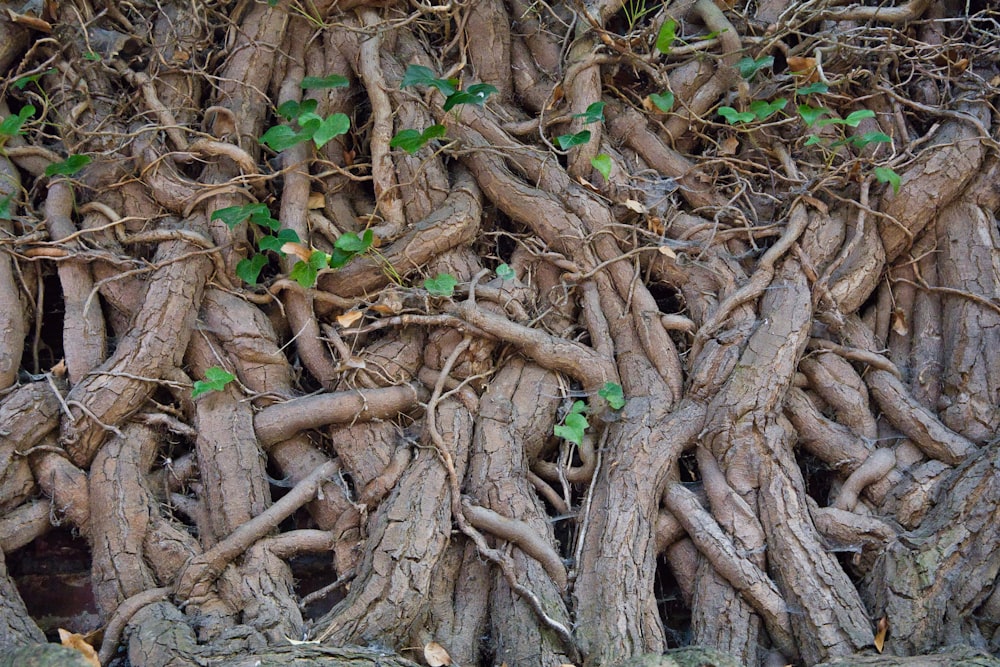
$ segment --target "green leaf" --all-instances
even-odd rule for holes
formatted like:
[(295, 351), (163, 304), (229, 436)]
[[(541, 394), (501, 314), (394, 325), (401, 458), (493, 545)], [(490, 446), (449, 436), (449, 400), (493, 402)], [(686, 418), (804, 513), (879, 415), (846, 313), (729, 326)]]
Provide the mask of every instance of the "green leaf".
[(279, 0), (267, 0), (268, 4), (270, 7), (274, 7), (278, 5)]
[(87, 155), (71, 155), (65, 161), (48, 165), (44, 172), (46, 176), (62, 175), (67, 176), (73, 176), (93, 160)]
[(329, 267), (330, 255), (318, 250), (314, 250), (310, 255), (308, 263), (312, 268), (319, 270), (324, 269)]
[(431, 295), (438, 296), (449, 297), (453, 295), (455, 287), (458, 281), (454, 276), (446, 273), (439, 273), (434, 279), (429, 278), (424, 280), (424, 287)]
[(758, 120), (764, 120), (777, 111), (782, 109), (787, 105), (787, 100), (783, 98), (778, 98), (771, 102), (760, 100), (753, 101), (749, 106), (749, 111), (753, 113)]
[(412, 155), (425, 145), (429, 140), (444, 136), (446, 132), (445, 126), (436, 124), (429, 127), (422, 132), (412, 129), (406, 129), (401, 131), (394, 136), (390, 142), (390, 147), (395, 148), (401, 148)]
[(288, 120), (292, 120), (299, 115), (300, 105), (297, 101), (290, 100), (283, 103), (277, 107), (277, 113)]
[(606, 382), (604, 386), (598, 391), (598, 395), (605, 399), (613, 409), (618, 410), (624, 407), (625, 403), (624, 395), (622, 386), (616, 383)]
[(89, 51), (83, 54), (84, 59), (91, 61), (101, 61), (101, 55), (93, 51)]
[(723, 106), (718, 109), (718, 114), (724, 117), (729, 124), (746, 123), (753, 121), (757, 116), (752, 112), (740, 112), (733, 108), (728, 106)]
[(774, 61), (773, 56), (764, 56), (757, 59), (747, 56), (738, 61), (737, 66), (739, 73), (744, 79), (751, 80), (760, 69), (773, 65)]
[(460, 104), (466, 104), (483, 105), (488, 97), (492, 94), (497, 92), (496, 88), (490, 84), (480, 83), (471, 86), (465, 90), (455, 92), (447, 96), (443, 108), (446, 112)]
[(583, 118), (586, 125), (589, 124), (604, 121), (603, 111), (605, 104), (604, 102), (594, 102), (588, 106), (585, 113), (575, 114), (571, 117), (576, 118)]
[(575, 401), (569, 412), (564, 419), (563, 424), (554, 426), (554, 434), (559, 437), (571, 442), (579, 446), (582, 442), (583, 437), (586, 430), (589, 426), (587, 419), (583, 416), (587, 409), (585, 404), (581, 401)]
[(503, 263), (496, 267), (496, 276), (502, 280), (513, 280), (515, 277), (515, 272), (507, 263)]
[(668, 19), (661, 25), (656, 42), (656, 46), (657, 50), (664, 54), (669, 53), (671, 47), (676, 38), (676, 34), (677, 22), (672, 19)]
[(325, 77), (305, 76), (299, 86), (303, 89), (329, 89), (349, 86), (349, 81), (346, 77), (336, 74), (332, 74)]
[(258, 246), (260, 250), (270, 250), (276, 252), (282, 257), (286, 254), (280, 249), (287, 243), (302, 243), (295, 230), (284, 228), (279, 230), (276, 236), (266, 235), (260, 238), (258, 242)]
[(591, 137), (591, 132), (587, 130), (583, 130), (583, 131), (572, 134), (561, 135), (556, 137), (556, 143), (564, 150), (587, 143)]
[(239, 205), (231, 206), (215, 210), (210, 217), (210, 221), (221, 220), (231, 229), (248, 218), (259, 225), (262, 218), (270, 218), (270, 212), (266, 205), (262, 203), (252, 203), (254, 204)]
[(12, 220), (12, 215), (11, 206), (13, 202), (13, 192), (0, 200), (0, 220)]
[(817, 94), (824, 94), (829, 91), (829, 87), (827, 84), (820, 82), (816, 82), (802, 88), (797, 89), (796, 93), (800, 95)]
[(368, 229), (360, 236), (353, 232), (346, 232), (336, 239), (334, 244), (337, 249), (356, 254), (360, 254), (366, 252), (371, 246), (374, 240), (374, 235), (372, 230)]
[(872, 143), (892, 143), (892, 138), (888, 135), (882, 132), (876, 131), (872, 131), (859, 136), (850, 137), (850, 142), (857, 147), (862, 148)]
[(663, 94), (652, 93), (648, 96), (652, 102), (660, 111), (669, 112), (672, 108), (675, 101), (675, 97), (673, 93), (669, 91), (665, 91)]
[(23, 134), (22, 127), (25, 122), (34, 115), (36, 110), (33, 105), (28, 104), (23, 107), (17, 115), (12, 115), (5, 118), (0, 124), (0, 135), (12, 136)]
[(803, 145), (808, 146), (820, 143), (821, 141), (820, 137), (816, 135), (812, 135)]
[(320, 148), (334, 138), (344, 134), (350, 129), (350, 121), (349, 117), (342, 113), (335, 113), (324, 119), (314, 133), (312, 138), (317, 148)]
[(231, 382), (236, 379), (234, 375), (219, 367), (211, 367), (205, 370), (206, 380), (194, 382), (192, 394), (192, 398), (196, 398), (203, 394), (215, 391), (221, 391)]
[(268, 261), (266, 256), (260, 253), (255, 253), (252, 258), (240, 260), (236, 267), (236, 275), (245, 282), (251, 285), (256, 285), (259, 275), (261, 271)]
[(51, 68), (43, 72), (21, 77), (14, 81), (12, 85), (18, 90), (22, 90), (26, 87), (28, 83), (36, 83), (44, 76), (58, 71), (54, 68)]
[(429, 68), (423, 66), (411, 64), (407, 67), (400, 85), (400, 89), (414, 86), (421, 85), (435, 88), (447, 97), (458, 91), (455, 87), (449, 80), (437, 78)]
[(276, 152), (280, 152), (286, 149), (296, 145), (311, 138), (313, 133), (307, 130), (302, 132), (297, 132), (287, 125), (277, 125), (267, 130), (260, 138), (259, 143), (267, 146)]
[(817, 127), (821, 127), (834, 124), (839, 125), (846, 125), (852, 127), (857, 127), (863, 119), (875, 117), (874, 111), (866, 109), (862, 109), (853, 112), (843, 119), (837, 118), (829, 118), (823, 119), (817, 122)]
[(890, 168), (884, 167), (876, 167), (874, 170), (874, 175), (879, 182), (892, 184), (891, 185), (895, 194), (897, 194), (901, 186), (901, 178), (895, 171)]
[(811, 127), (819, 120), (821, 116), (831, 113), (829, 109), (825, 108), (817, 108), (806, 104), (802, 104), (797, 107), (798, 112), (807, 126)]
[(612, 166), (612, 159), (607, 154), (599, 154), (590, 160), (593, 167), (604, 177), (605, 181), (609, 179)]
[(298, 261), (293, 267), (289, 275), (289, 277), (297, 282), (302, 287), (308, 289), (315, 285), (318, 273), (317, 269), (308, 262)]

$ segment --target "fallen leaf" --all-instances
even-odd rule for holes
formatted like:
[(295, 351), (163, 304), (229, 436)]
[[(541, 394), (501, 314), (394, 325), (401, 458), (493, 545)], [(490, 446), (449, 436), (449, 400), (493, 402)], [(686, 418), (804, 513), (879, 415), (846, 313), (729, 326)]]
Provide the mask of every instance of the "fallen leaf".
[(546, 107), (546, 111), (552, 110), (562, 99), (564, 95), (564, 91), (561, 84), (557, 84), (552, 94), (552, 98), (550, 102)]
[(342, 327), (347, 328), (351, 326), (356, 322), (363, 317), (364, 313), (362, 310), (350, 310), (336, 317), (337, 323)]
[(632, 199), (627, 199), (621, 204), (631, 210), (637, 213), (642, 214), (648, 213), (648, 209), (642, 204), (636, 200)]
[(739, 140), (735, 137), (731, 136), (720, 142), (719, 153), (721, 155), (734, 155), (739, 147)]
[(904, 336), (908, 334), (908, 327), (905, 313), (900, 307), (893, 310), (892, 323), (892, 329), (901, 336)]
[(424, 657), (430, 667), (444, 667), (453, 664), (449, 654), (441, 645), (436, 642), (428, 642), (424, 648)]
[(800, 79), (804, 83), (813, 83), (819, 80), (815, 58), (791, 56), (787, 58), (788, 68), (796, 78)]
[(827, 204), (821, 200), (807, 195), (803, 196), (804, 201), (812, 206), (817, 210), (825, 215), (829, 213), (829, 208)]
[(667, 257), (672, 259), (676, 259), (676, 254), (670, 247), (666, 246), (660, 246), (658, 249), (659, 252)]
[(322, 193), (314, 192), (310, 192), (307, 203), (307, 208), (311, 210), (320, 209), (324, 208), (325, 204), (325, 198)]
[(655, 216), (649, 216), (647, 219), (647, 224), (649, 231), (661, 237), (666, 231), (665, 225), (661, 217)]
[(101, 667), (97, 652), (93, 646), (87, 643), (83, 635), (75, 633), (59, 628), (58, 631), (61, 644), (66, 647), (74, 649), (81, 653), (88, 663), (96, 667)]
[(303, 262), (308, 262), (312, 252), (310, 248), (302, 244), (293, 242), (287, 242), (281, 246), (281, 251), (287, 254), (292, 254), (296, 256)]
[(889, 626), (887, 617), (883, 617), (878, 621), (877, 628), (877, 632), (874, 639), (874, 645), (880, 654), (883, 650), (885, 640)]

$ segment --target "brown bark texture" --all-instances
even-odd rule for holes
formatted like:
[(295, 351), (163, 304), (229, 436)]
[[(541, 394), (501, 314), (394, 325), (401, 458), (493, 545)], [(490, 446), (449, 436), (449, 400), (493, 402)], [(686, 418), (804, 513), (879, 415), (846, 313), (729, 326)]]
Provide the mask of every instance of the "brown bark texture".
[(722, 0), (387, 0), (31, 1), (0, 3), (0, 651), (25, 649), (53, 633), (17, 588), (25, 556), (52, 531), (73, 532), (84, 545), (99, 626), (95, 641), (103, 665), (406, 664), (527, 667), (706, 664), (989, 664), (1000, 651), (1000, 126), (1000, 15), (993, 2)]

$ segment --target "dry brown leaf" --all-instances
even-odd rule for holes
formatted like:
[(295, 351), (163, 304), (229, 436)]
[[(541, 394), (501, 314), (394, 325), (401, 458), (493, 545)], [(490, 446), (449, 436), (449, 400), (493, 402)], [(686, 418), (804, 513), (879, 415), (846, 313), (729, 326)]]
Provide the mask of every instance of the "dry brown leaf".
[(436, 642), (429, 642), (424, 647), (424, 657), (430, 667), (444, 667), (453, 664), (449, 654), (441, 645)]
[(658, 249), (659, 252), (667, 257), (672, 259), (676, 259), (676, 254), (670, 247), (666, 246), (660, 246)]
[(307, 203), (307, 208), (311, 210), (320, 209), (324, 208), (325, 204), (325, 198), (322, 193), (314, 192), (310, 192)]
[(302, 262), (308, 262), (312, 252), (310, 248), (302, 244), (293, 242), (287, 242), (281, 247), (281, 251), (287, 254), (292, 254), (299, 258)]
[(648, 209), (642, 204), (636, 200), (632, 199), (628, 199), (621, 203), (622, 205), (631, 210), (637, 213), (642, 214), (648, 213)]
[(655, 234), (661, 236), (665, 233), (666, 229), (662, 219), (657, 216), (649, 216), (647, 219), (647, 225), (650, 231)]
[(893, 310), (892, 323), (892, 329), (899, 335), (904, 336), (908, 334), (908, 327), (905, 313), (900, 307)]
[(825, 215), (829, 213), (829, 208), (827, 204), (821, 200), (807, 195), (803, 195), (803, 200)]
[(562, 99), (564, 95), (564, 90), (561, 84), (558, 84), (554, 89), (552, 93), (552, 97), (550, 103), (546, 106), (546, 111), (552, 110)]
[(60, 639), (60, 643), (64, 646), (76, 650), (82, 654), (88, 663), (96, 667), (101, 667), (97, 652), (93, 646), (87, 643), (83, 635), (75, 633), (59, 628), (58, 631)]
[(819, 79), (815, 58), (791, 56), (787, 58), (788, 68), (797, 79), (802, 83), (813, 83), (818, 81)]
[(353, 166), (356, 155), (356, 150), (344, 150), (342, 153), (345, 164), (347, 167)]
[(887, 617), (883, 617), (878, 621), (877, 628), (877, 632), (874, 639), (874, 645), (880, 654), (883, 650), (885, 641), (889, 625)]
[(342, 327), (347, 328), (351, 326), (356, 322), (363, 317), (364, 313), (362, 310), (350, 310), (336, 317), (337, 323)]
[(720, 142), (719, 149), (719, 155), (734, 155), (737, 151), (739, 147), (739, 141), (735, 136), (730, 136)]

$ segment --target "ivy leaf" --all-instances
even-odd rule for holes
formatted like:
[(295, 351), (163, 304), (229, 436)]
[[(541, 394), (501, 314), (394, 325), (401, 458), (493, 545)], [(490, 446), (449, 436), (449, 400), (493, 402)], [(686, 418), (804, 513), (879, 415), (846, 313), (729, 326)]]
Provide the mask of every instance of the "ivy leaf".
[(370, 248), (374, 240), (373, 230), (368, 229), (360, 236), (353, 232), (347, 232), (338, 237), (334, 245), (338, 249), (357, 254), (365, 252)]
[(851, 137), (850, 142), (857, 147), (862, 148), (872, 143), (892, 143), (892, 138), (888, 135), (882, 132), (874, 131), (859, 136)]
[(400, 85), (400, 89), (420, 85), (437, 88), (446, 97), (458, 92), (452, 83), (444, 79), (437, 78), (429, 68), (418, 65), (412, 64), (407, 67)]
[(669, 112), (674, 105), (675, 97), (671, 91), (664, 91), (662, 94), (652, 93), (648, 96), (651, 102), (662, 112)]
[(308, 262), (298, 261), (293, 267), (289, 275), (289, 277), (297, 282), (302, 287), (308, 289), (315, 285), (318, 273), (317, 269)]
[(37, 83), (40, 79), (42, 77), (46, 75), (58, 71), (54, 68), (51, 68), (45, 71), (31, 75), (23, 76), (14, 81), (12, 85), (18, 90), (22, 90), (26, 87), (28, 83)]
[(656, 46), (657, 50), (664, 54), (668, 54), (672, 45), (676, 38), (676, 34), (677, 22), (672, 19), (668, 19), (661, 25), (656, 42)]
[(598, 391), (598, 395), (605, 399), (613, 409), (618, 410), (624, 407), (625, 401), (622, 386), (616, 383), (606, 382), (604, 386)]
[(757, 59), (747, 56), (738, 61), (737, 66), (739, 73), (744, 79), (751, 80), (759, 70), (773, 65), (774, 61), (773, 56), (764, 56)]
[(612, 166), (612, 161), (609, 155), (603, 154), (599, 154), (590, 160), (593, 167), (604, 177), (605, 181), (609, 179)]
[(251, 285), (256, 285), (260, 272), (267, 263), (267, 257), (260, 253), (255, 253), (251, 259), (243, 259), (239, 261), (236, 267), (236, 275), (245, 282)]
[(12, 215), (11, 206), (13, 202), (14, 193), (11, 193), (0, 200), (0, 220), (12, 220)]
[(61, 162), (48, 165), (44, 172), (46, 176), (62, 175), (67, 176), (73, 176), (93, 160), (87, 155), (71, 155), (65, 160)]
[(587, 130), (583, 130), (583, 131), (572, 134), (561, 135), (556, 137), (556, 143), (564, 150), (587, 143), (591, 137), (591, 133)]
[(846, 125), (852, 127), (857, 127), (863, 119), (875, 117), (875, 112), (868, 109), (861, 109), (851, 113), (846, 117), (842, 119), (838, 118), (828, 118), (818, 121), (817, 126), (820, 127), (833, 124), (840, 125)]
[(583, 118), (585, 124), (589, 124), (604, 121), (603, 110), (606, 103), (598, 101), (589, 105), (584, 113), (575, 114), (571, 117), (576, 118)]
[(350, 128), (350, 121), (349, 117), (342, 113), (335, 113), (324, 119), (314, 133), (312, 138), (317, 148), (321, 148), (332, 139), (338, 136), (345, 134)]
[(260, 238), (258, 242), (258, 246), (260, 250), (270, 250), (276, 252), (282, 257), (286, 254), (280, 249), (287, 243), (299, 243), (301, 242), (296, 232), (292, 229), (284, 228), (277, 232), (279, 233), (275, 236), (267, 235)]
[(25, 122), (35, 113), (36, 109), (33, 105), (28, 104), (23, 107), (17, 115), (12, 115), (5, 118), (0, 124), (0, 135), (12, 136), (23, 134), (22, 127)]
[(278, 5), (279, 0), (267, 0), (269, 7), (274, 7)]
[(829, 91), (829, 87), (827, 84), (820, 82), (816, 82), (802, 88), (797, 89), (796, 93), (800, 95), (817, 94), (824, 94)]
[(194, 382), (191, 398), (196, 398), (203, 394), (215, 391), (221, 391), (231, 382), (236, 379), (234, 375), (219, 367), (211, 367), (205, 370), (206, 380)]
[(773, 101), (769, 102), (762, 100), (754, 100), (749, 106), (749, 111), (753, 113), (758, 120), (764, 120), (777, 111), (784, 108), (787, 104), (787, 100), (783, 98), (778, 98)]
[(450, 274), (444, 273), (439, 273), (434, 279), (429, 278), (424, 280), (424, 288), (432, 295), (437, 296), (450, 297), (454, 294), (454, 289), (458, 282), (456, 278)]
[(296, 101), (290, 100), (283, 103), (277, 107), (277, 113), (288, 120), (292, 120), (298, 116), (300, 112), (300, 104)]
[(808, 146), (820, 143), (821, 139), (816, 135), (811, 135), (803, 145)]
[(210, 220), (221, 220), (231, 229), (248, 218), (257, 224), (262, 224), (263, 219), (270, 219), (270, 212), (266, 205), (262, 203), (252, 203), (254, 204), (236, 205), (215, 210), (210, 216)]
[(589, 421), (583, 416), (587, 409), (585, 404), (581, 401), (575, 401), (569, 412), (564, 419), (563, 424), (554, 426), (554, 434), (558, 437), (562, 438), (577, 445), (581, 445), (584, 434), (589, 425)]
[(458, 91), (448, 95), (443, 106), (443, 111), (448, 111), (460, 104), (466, 104), (483, 105), (488, 97), (492, 94), (497, 92), (496, 88), (489, 84), (481, 83), (470, 86), (467, 90)]
[(412, 129), (406, 129), (401, 131), (394, 136), (390, 142), (390, 147), (395, 148), (401, 148), (412, 155), (414, 154), (430, 140), (444, 136), (446, 132), (445, 126), (437, 124), (429, 127), (422, 132)]
[(342, 75), (332, 74), (325, 77), (305, 76), (299, 86), (303, 89), (329, 89), (349, 86), (349, 80)]
[(890, 168), (884, 167), (876, 167), (874, 170), (874, 175), (879, 182), (892, 184), (891, 185), (895, 194), (897, 194), (901, 186), (901, 178), (895, 171)]
[(277, 125), (269, 129), (260, 138), (259, 143), (267, 146), (276, 152), (280, 152), (307, 140), (312, 136), (312, 132), (297, 132), (287, 125)]
[(745, 112), (740, 112), (733, 108), (728, 106), (723, 106), (718, 109), (718, 114), (724, 117), (729, 124), (746, 123), (753, 121), (756, 117), (754, 113), (749, 111)]
[(515, 277), (515, 273), (513, 269), (506, 263), (502, 263), (497, 267), (495, 272), (498, 278), (502, 280), (513, 280)]
[(83, 54), (84, 59), (90, 61), (101, 61), (101, 55), (93, 51), (88, 51)]
[(830, 110), (826, 108), (817, 108), (806, 104), (802, 104), (797, 107), (798, 112), (807, 126), (811, 127), (819, 120), (821, 116), (828, 114)]

